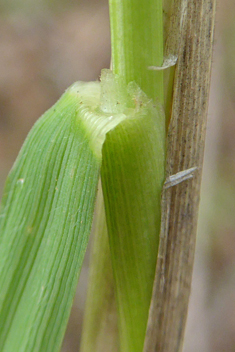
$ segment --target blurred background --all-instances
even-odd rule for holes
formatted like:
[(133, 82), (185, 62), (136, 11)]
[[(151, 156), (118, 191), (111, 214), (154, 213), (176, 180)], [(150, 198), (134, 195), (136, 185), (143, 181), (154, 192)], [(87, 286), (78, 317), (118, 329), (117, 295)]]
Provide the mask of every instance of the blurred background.
[[(40, 115), (54, 103), (69, 85), (78, 80), (95, 80), (99, 77), (101, 68), (109, 68), (110, 58), (110, 38), (108, 12), (108, 0), (56, 0), (0, 0), (0, 188), (1, 192), (7, 175), (29, 130)], [(235, 4), (234, 0), (218, 0), (212, 77), (205, 158), (203, 176), (196, 256), (195, 260), (192, 289), (185, 340), (184, 352), (235, 352), (235, 164)], [(87, 286), (88, 260), (87, 255), (80, 277), (79, 285), (62, 349), (63, 352), (78, 352), (79, 348), (83, 311)]]

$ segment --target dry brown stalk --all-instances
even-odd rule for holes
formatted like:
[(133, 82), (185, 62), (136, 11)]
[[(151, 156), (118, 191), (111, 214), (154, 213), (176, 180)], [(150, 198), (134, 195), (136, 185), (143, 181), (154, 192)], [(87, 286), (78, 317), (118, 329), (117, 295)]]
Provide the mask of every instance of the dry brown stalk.
[(144, 352), (178, 352), (182, 350), (185, 325), (191, 284), (194, 255), (202, 168), (205, 141), (206, 123), (210, 81), (214, 24), (216, 0), (174, 0), (170, 30), (173, 39), (178, 37), (178, 61), (175, 73), (172, 112), (168, 133), (168, 151), (166, 171), (166, 177), (193, 167), (198, 167), (193, 179), (185, 181), (173, 187), (164, 190), (162, 196), (162, 223), (160, 244), (156, 274), (146, 336)]

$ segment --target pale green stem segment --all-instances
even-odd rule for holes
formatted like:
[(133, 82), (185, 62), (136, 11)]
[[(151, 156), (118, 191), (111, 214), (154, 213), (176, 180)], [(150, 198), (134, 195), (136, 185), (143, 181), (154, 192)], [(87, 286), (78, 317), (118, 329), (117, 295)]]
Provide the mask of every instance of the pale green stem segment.
[(73, 85), (51, 109), (37, 122), (27, 138), (8, 178), (5, 189), (0, 217), (0, 352), (55, 352), (59, 350), (65, 330), (90, 232), (101, 162), (101, 150), (106, 132), (114, 127), (125, 118), (124, 114), (111, 114), (100, 110), (100, 86), (99, 82), (87, 83), (80, 82)]
[(150, 98), (159, 100), (163, 104), (164, 100), (163, 93), (163, 72), (159, 71), (152, 71), (148, 70), (148, 66), (161, 66), (163, 61), (163, 30), (162, 7), (162, 0), (109, 0), (110, 15), (111, 33), (112, 61), (113, 72), (124, 77), (126, 84), (134, 80), (146, 94)]
[(103, 158), (101, 170), (101, 175), (110, 245), (112, 265), (113, 267), (119, 317), (120, 347), (120, 352), (142, 352), (146, 327), (155, 271), (158, 248), (158, 241), (160, 226), (160, 207), (161, 191), (164, 180), (165, 142), (165, 126), (164, 117), (160, 108), (154, 107), (154, 105), (134, 83), (129, 83), (127, 90), (132, 99), (135, 107), (130, 109), (126, 119), (121, 122), (116, 128), (107, 133), (102, 152)]
[(81, 343), (80, 352), (119, 352), (119, 340), (117, 320), (117, 310), (116, 305), (114, 283), (109, 244), (104, 205), (103, 200), (102, 189), (100, 188), (98, 192), (94, 224), (94, 238), (92, 246), (90, 265), (89, 284), (86, 302), (85, 316), (83, 324), (82, 342)]

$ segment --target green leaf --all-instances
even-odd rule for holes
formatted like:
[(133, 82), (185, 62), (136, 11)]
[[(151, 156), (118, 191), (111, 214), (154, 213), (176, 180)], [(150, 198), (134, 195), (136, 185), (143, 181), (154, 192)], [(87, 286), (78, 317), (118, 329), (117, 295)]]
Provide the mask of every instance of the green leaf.
[(128, 116), (114, 129), (107, 133), (102, 152), (103, 157), (101, 173), (111, 254), (119, 315), (120, 344), (122, 352), (142, 352), (145, 333), (152, 290), (157, 256), (160, 225), (160, 207), (161, 191), (164, 180), (165, 146), (165, 134), (164, 117), (160, 108), (155, 106), (134, 83), (128, 85), (128, 90), (135, 104), (134, 108), (129, 110)]
[(161, 66), (163, 62), (163, 21), (162, 0), (109, 0), (110, 23), (111, 29), (112, 65), (114, 73), (123, 76), (126, 84), (130, 82), (135, 81), (148, 97), (154, 99), (158, 98), (162, 105), (164, 100), (163, 95), (163, 72), (150, 70), (147, 68), (150, 66)]
[(76, 287), (80, 270), (90, 233), (101, 160), (101, 148), (107, 131), (125, 117), (123, 114), (111, 114), (100, 110), (100, 86), (99, 82), (87, 83), (80, 82), (73, 85), (51, 109), (37, 122), (27, 138), (7, 181), (4, 194), (0, 220), (0, 352), (28, 352), (52, 352), (59, 350), (64, 334)]
[[(7, 180), (0, 217), (0, 323), (0, 352), (41, 352), (58, 351), (62, 341), (90, 232), (100, 167), (102, 158), (102, 177), (112, 262), (119, 314), (120, 343), (122, 351), (134, 352), (141, 351), (147, 318), (157, 254), (160, 219), (160, 195), (164, 177), (164, 120), (160, 109), (151, 102), (134, 82), (126, 86), (123, 78), (115, 76), (108, 70), (104, 70), (101, 79), (101, 86), (98, 82), (88, 83), (77, 83), (67, 90), (58, 103), (47, 112), (35, 125), (29, 135)], [(105, 256), (100, 259), (105, 263)]]

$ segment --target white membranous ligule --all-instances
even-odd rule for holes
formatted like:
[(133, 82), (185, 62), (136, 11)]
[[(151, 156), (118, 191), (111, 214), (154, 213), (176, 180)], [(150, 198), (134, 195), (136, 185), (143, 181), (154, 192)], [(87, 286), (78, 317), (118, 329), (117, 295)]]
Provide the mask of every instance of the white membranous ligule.
[[(111, 70), (103, 69), (101, 75), (100, 82), (75, 82), (67, 91), (71, 94), (76, 94), (79, 101), (78, 108), (78, 113), (80, 118), (83, 122), (89, 135), (95, 151), (101, 156), (101, 150), (100, 148), (104, 142), (106, 133), (115, 128), (118, 124), (126, 119), (138, 118), (138, 116), (145, 115), (149, 113), (154, 114), (154, 108), (153, 103), (138, 86), (135, 82), (130, 82), (127, 86), (121, 77), (113, 74)], [(160, 121), (159, 128), (163, 128), (163, 124)]]

